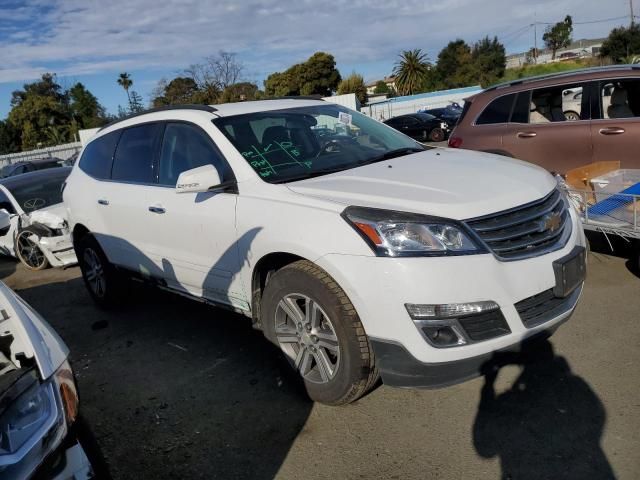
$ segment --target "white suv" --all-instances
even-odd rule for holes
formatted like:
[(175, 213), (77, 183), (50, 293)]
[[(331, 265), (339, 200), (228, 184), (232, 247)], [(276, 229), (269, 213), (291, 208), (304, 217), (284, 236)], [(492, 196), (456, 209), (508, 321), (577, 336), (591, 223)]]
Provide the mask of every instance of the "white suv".
[(356, 400), (381, 379), (393, 386), (436, 387), (453, 384), (477, 375), (494, 351), (517, 348), (525, 338), (550, 332), (570, 316), (580, 296), (585, 272), (585, 239), (578, 219), (551, 174), (533, 165), (489, 154), (447, 149), (429, 149), (369, 117), (331, 103), (303, 98), (239, 103), (215, 106), (186, 106), (159, 109), (116, 122), (102, 129), (87, 145), (67, 181), (64, 196), (79, 262), (90, 294), (102, 307), (115, 303), (124, 288), (123, 274), (149, 280), (163, 288), (244, 313), (279, 347), (303, 378), (310, 397), (323, 403), (342, 404)]

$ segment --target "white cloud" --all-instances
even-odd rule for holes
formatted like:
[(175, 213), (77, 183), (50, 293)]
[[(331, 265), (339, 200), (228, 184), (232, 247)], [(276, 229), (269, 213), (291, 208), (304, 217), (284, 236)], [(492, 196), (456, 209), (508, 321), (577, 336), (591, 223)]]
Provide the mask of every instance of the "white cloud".
[[(0, 83), (30, 79), (45, 71), (55, 71), (61, 75), (85, 74), (116, 70), (150, 68), (179, 69), (221, 50), (237, 52), (249, 69), (259, 76), (303, 60), (316, 50), (332, 52), (342, 66), (387, 60), (390, 68), (399, 50), (413, 48), (425, 49), (433, 60), (446, 41), (459, 37), (471, 42), (487, 34), (503, 36), (535, 21), (558, 21), (568, 13), (574, 15), (574, 21), (613, 17), (626, 14), (626, 2), (620, 0), (603, 11), (601, 3), (578, 0), (538, 0), (534, 4), (528, 0), (442, 0), (436, 1), (414, 0), (261, 0), (224, 0), (216, 1), (190, 0), (91, 0), (62, 0), (56, 3), (43, 0), (26, 0), (24, 6), (16, 9), (0, 9), (0, 19), (12, 19), (9, 23), (0, 22)], [(575, 38), (605, 34), (612, 25), (593, 24), (575, 27)], [(521, 36), (516, 41), (527, 43)]]

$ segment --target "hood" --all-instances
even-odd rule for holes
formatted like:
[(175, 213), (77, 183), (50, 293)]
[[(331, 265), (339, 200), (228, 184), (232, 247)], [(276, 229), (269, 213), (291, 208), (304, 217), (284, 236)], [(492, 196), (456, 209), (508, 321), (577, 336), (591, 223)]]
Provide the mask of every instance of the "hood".
[(496, 155), (464, 150), (438, 148), (320, 177), (287, 184), (289, 189), (299, 194), (323, 199), (345, 205), (354, 205), (419, 213), (459, 220), (463, 220), (493, 213), (519, 206), (544, 197), (556, 186), (556, 181), (547, 171), (532, 164)]
[(67, 357), (69, 352), (65, 344), (43, 318), (0, 280), (0, 320), (2, 327), (0, 334), (0, 344), (3, 348), (4, 357), (9, 360), (17, 367), (24, 367), (22, 359), (26, 358), (29, 362), (34, 361), (43, 380), (48, 378), (60, 367)]

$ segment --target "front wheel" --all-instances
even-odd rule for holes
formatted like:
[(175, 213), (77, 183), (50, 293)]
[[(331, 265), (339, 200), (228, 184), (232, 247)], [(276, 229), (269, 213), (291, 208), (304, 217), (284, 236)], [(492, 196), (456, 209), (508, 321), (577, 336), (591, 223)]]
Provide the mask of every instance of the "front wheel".
[(326, 272), (309, 261), (297, 261), (283, 268), (271, 276), (265, 288), (262, 299), (262, 323), (266, 337), (282, 351), (293, 368), (299, 373), (312, 400), (331, 405), (340, 405), (353, 402), (366, 393), (377, 382), (378, 376), (372, 349), (355, 309), (344, 292)]
[(37, 238), (37, 233), (28, 228), (23, 230), (17, 235), (15, 243), (15, 249), (17, 257), (26, 268), (36, 271), (44, 270), (49, 264), (48, 260), (40, 247), (32, 238), (35, 234)]
[(440, 128), (434, 128), (430, 133), (429, 137), (430, 141), (435, 142), (439, 142), (444, 141), (445, 137), (445, 135), (444, 131)]

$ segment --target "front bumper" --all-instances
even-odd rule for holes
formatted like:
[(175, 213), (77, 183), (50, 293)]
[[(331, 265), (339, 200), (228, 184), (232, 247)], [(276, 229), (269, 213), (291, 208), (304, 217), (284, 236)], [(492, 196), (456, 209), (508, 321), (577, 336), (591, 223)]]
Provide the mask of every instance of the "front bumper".
[[(448, 362), (462, 362), (460, 373), (440, 380), (440, 372), (425, 386), (439, 386), (458, 382), (478, 374), (474, 364), (482, 363), (486, 355), (519, 345), (529, 337), (553, 330), (571, 315), (581, 291), (576, 291), (574, 301), (562, 313), (555, 310), (542, 323), (525, 325), (516, 304), (554, 288), (556, 283), (553, 262), (567, 256), (577, 246), (585, 246), (584, 234), (576, 214), (572, 211), (572, 234), (562, 249), (541, 256), (515, 261), (500, 261), (492, 254), (444, 257), (397, 258), (331, 254), (317, 259), (316, 263), (330, 274), (345, 291), (356, 309), (370, 339), (378, 346), (374, 348), (381, 366), (389, 372), (404, 371), (388, 359), (395, 355), (413, 360), (431, 371), (439, 364), (446, 369)], [(405, 304), (441, 304), (475, 302), (492, 301), (498, 305), (511, 331), (507, 334), (486, 340), (448, 348), (436, 348), (429, 345), (407, 313)], [(383, 345), (401, 345), (401, 350)]]
[(483, 374), (483, 367), (491, 361), (497, 353), (511, 352), (517, 353), (536, 340), (541, 340), (552, 335), (558, 327), (569, 319), (575, 307), (575, 302), (569, 310), (548, 322), (553, 325), (543, 329), (532, 336), (525, 338), (521, 343), (515, 344), (497, 351), (455, 361), (436, 363), (427, 363), (421, 362), (411, 355), (403, 346), (399, 344), (373, 338), (370, 339), (373, 348), (377, 366), (380, 372), (384, 385), (396, 387), (423, 388), (441, 388), (457, 384), (477, 377)]
[(47, 258), (51, 266), (56, 267), (64, 267), (77, 264), (77, 258), (72, 243), (70, 233), (65, 234), (60, 236), (35, 238), (35, 240), (41, 248), (43, 253)]

